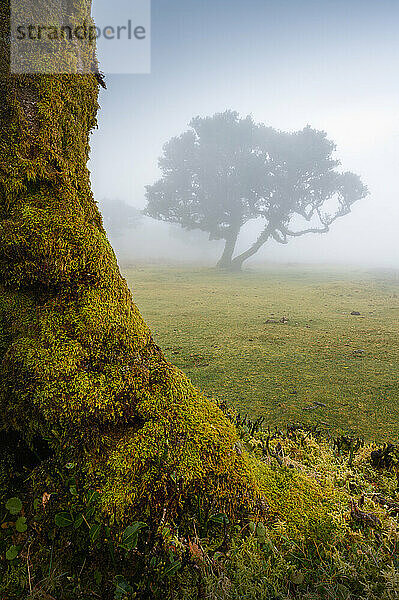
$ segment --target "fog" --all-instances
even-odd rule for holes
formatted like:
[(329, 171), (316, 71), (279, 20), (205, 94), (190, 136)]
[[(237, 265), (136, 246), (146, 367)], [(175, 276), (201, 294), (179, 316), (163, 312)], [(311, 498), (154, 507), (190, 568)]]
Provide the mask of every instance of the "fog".
[[(102, 90), (100, 97), (99, 129), (93, 133), (90, 167), (95, 196), (100, 205), (102, 198), (120, 199), (140, 209), (145, 207), (145, 186), (159, 178), (158, 160), (165, 142), (186, 130), (189, 122), (196, 115), (206, 116), (229, 109), (237, 110), (243, 117), (250, 113), (256, 121), (287, 131), (302, 129), (307, 124), (325, 131), (337, 145), (336, 157), (341, 160), (342, 168), (359, 174), (371, 193), (355, 204), (351, 213), (333, 224), (329, 233), (292, 239), (287, 246), (268, 242), (248, 265), (267, 261), (341, 264), (399, 268), (398, 236), (399, 212), (397, 172), (399, 159), (399, 58), (397, 32), (399, 5), (396, 1), (371, 2), (367, 0), (334, 1), (260, 0), (233, 1), (221, 0), (152, 0), (152, 72), (147, 75), (106, 75), (108, 90)], [(128, 262), (169, 261), (215, 264), (223, 247), (223, 241), (209, 242), (206, 234), (198, 231), (184, 232), (180, 228), (145, 217), (140, 223), (112, 241), (120, 259)], [(247, 225), (240, 235), (238, 252), (253, 242), (259, 230), (259, 222)]]

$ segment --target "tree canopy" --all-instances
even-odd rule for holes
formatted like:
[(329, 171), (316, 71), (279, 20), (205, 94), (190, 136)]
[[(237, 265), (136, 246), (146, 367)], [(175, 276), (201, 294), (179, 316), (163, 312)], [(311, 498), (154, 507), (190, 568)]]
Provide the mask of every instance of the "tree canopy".
[[(218, 266), (240, 268), (245, 260), (252, 256), (270, 239), (286, 244), (290, 238), (310, 233), (326, 233), (335, 220), (350, 213), (353, 203), (366, 196), (368, 192), (358, 176), (352, 173), (337, 171), (340, 163), (334, 156), (335, 144), (327, 138), (327, 134), (307, 126), (301, 131), (287, 133), (254, 122), (251, 116), (241, 118), (237, 112), (228, 111), (205, 118), (197, 117), (190, 122), (190, 129), (178, 137), (173, 138), (163, 147), (163, 154), (159, 161), (162, 177), (152, 185), (147, 186), (147, 201), (146, 214), (160, 220), (176, 223), (187, 229), (201, 229), (209, 234), (209, 239), (225, 239), (225, 248)], [(233, 258), (235, 248), (241, 228), (248, 222), (260, 218), (264, 224), (260, 237), (244, 252)]]

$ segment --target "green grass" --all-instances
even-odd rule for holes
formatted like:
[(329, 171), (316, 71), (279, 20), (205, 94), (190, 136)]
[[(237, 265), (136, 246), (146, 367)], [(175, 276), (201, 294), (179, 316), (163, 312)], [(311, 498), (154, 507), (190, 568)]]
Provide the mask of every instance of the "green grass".
[[(209, 269), (154, 266), (124, 268), (136, 303), (152, 329), (156, 340), (171, 361), (187, 373), (194, 383), (212, 397), (227, 400), (242, 412), (254, 417), (264, 415), (271, 424), (283, 424), (293, 421), (311, 423), (322, 422), (335, 429), (341, 429), (379, 440), (393, 439), (399, 436), (399, 278), (393, 272), (342, 272), (332, 269), (321, 270), (309, 267), (271, 267), (263, 271), (234, 274), (220, 273)], [(279, 321), (283, 317), (289, 318), (288, 323), (266, 323), (267, 319)], [(327, 405), (307, 410), (315, 401)], [(352, 310), (360, 311), (361, 316), (350, 316)]]

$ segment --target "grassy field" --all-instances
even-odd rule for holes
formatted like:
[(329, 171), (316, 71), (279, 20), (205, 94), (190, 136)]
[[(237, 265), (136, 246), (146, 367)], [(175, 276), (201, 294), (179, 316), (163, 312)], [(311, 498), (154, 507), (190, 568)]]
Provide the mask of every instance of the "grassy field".
[[(399, 435), (399, 280), (397, 274), (390, 272), (342, 272), (294, 266), (271, 267), (266, 270), (229, 274), (198, 268), (136, 266), (123, 269), (140, 310), (152, 329), (156, 340), (171, 361), (187, 373), (193, 382), (210, 396), (227, 400), (242, 412), (254, 417), (264, 415), (270, 424), (283, 424), (293, 421), (312, 423), (320, 422), (334, 429), (349, 431), (379, 440), (396, 439)], [(351, 315), (352, 310), (360, 312), (360, 316)]]

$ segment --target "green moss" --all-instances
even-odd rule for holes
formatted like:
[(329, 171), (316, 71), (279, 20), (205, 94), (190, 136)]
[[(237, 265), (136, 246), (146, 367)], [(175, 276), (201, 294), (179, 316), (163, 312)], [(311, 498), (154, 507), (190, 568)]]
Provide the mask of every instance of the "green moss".
[(133, 302), (104, 231), (101, 218), (91, 192), (87, 166), (90, 132), (96, 125), (97, 83), (93, 75), (59, 76), (8, 76), (2, 75), (0, 150), (0, 405), (1, 409), (0, 428), (17, 430), (28, 441), (38, 436), (49, 440), (61, 464), (66, 451), (79, 463), (86, 486), (96, 482), (102, 493), (104, 511), (124, 520), (136, 511), (161, 510), (171, 486), (171, 473), (179, 482), (179, 493), (171, 514), (191, 491), (206, 487), (210, 495), (219, 493), (221, 503), (235, 505), (235, 485), (248, 489), (248, 496), (257, 497), (256, 487), (245, 460), (235, 451), (236, 433), (217, 407), (193, 388), (186, 376), (167, 362)]

